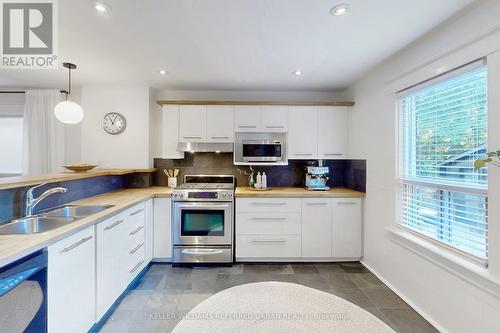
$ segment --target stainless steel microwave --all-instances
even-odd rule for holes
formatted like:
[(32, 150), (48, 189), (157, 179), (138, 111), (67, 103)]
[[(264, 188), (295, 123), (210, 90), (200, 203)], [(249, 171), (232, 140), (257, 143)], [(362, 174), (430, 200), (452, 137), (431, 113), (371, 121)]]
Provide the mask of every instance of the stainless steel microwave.
[(285, 160), (283, 155), (284, 151), (282, 142), (277, 140), (242, 140), (242, 162), (279, 162)]

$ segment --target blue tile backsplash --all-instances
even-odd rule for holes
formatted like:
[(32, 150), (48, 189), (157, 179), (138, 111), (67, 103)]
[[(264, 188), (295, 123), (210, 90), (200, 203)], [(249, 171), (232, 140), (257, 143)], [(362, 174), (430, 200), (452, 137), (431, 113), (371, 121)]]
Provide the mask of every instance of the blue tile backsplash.
[[(35, 213), (46, 209), (68, 203), (77, 200), (92, 196), (122, 189), (124, 188), (124, 181), (122, 176), (102, 176), (98, 177), (50, 183), (34, 191), (35, 198), (48, 189), (54, 187), (64, 187), (69, 190), (65, 193), (57, 193), (50, 196), (43, 200), (34, 210)], [(5, 223), (12, 219), (24, 216), (25, 204), (25, 196), (27, 191), (30, 187), (24, 187), (2, 190), (0, 190), (0, 224)]]

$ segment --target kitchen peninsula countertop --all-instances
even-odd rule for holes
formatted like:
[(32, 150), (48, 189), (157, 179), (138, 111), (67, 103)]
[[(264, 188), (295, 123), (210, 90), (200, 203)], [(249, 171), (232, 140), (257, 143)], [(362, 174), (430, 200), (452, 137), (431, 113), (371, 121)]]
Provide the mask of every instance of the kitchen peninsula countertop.
[(78, 173), (70, 171), (52, 174), (48, 174), (31, 176), (19, 176), (0, 178), (0, 190), (20, 187), (37, 185), (43, 183), (49, 183), (81, 179), (103, 176), (118, 176), (135, 173), (150, 173), (158, 170), (154, 168), (148, 168), (146, 169), (94, 169), (87, 172), (80, 172)]
[(166, 187), (152, 187), (141, 189), (127, 189), (103, 194), (86, 198), (69, 203), (66, 205), (113, 205), (113, 206), (101, 212), (94, 214), (62, 227), (41, 234), (21, 235), (0, 235), (0, 267), (8, 264), (20, 258), (50, 245), (90, 226), (98, 223), (136, 204), (155, 197), (171, 197), (173, 189)]

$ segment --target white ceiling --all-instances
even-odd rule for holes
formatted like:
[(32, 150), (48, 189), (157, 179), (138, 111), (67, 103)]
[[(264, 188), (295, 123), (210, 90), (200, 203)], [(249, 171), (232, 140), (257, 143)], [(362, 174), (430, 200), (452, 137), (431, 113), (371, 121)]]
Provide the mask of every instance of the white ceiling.
[[(89, 0), (60, 0), (60, 34), (59, 49), (60, 59), (76, 63), (80, 67), (74, 74), (75, 84), (146, 83), (155, 87), (169, 89), (284, 90), (335, 90), (347, 87), (373, 66), (410, 43), (474, 1), (472, 0), (342, 0), (351, 4), (351, 11), (347, 16), (336, 17), (329, 14), (329, 9), (340, 1), (330, 0), (104, 0), (111, 8), (110, 15), (98, 15)], [(18, 70), (0, 71), (0, 86), (65, 87), (67, 73), (62, 69), (24, 71)], [(291, 74), (296, 69), (302, 70), (303, 75), (298, 77)], [(157, 72), (164, 68), (169, 74), (162, 76)]]

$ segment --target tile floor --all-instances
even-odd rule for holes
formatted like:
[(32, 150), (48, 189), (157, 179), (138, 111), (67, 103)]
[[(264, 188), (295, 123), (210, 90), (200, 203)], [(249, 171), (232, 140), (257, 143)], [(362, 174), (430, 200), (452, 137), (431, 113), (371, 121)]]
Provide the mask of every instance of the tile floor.
[(205, 299), (221, 290), (246, 283), (265, 281), (278, 281), (293, 282), (328, 292), (343, 298), (371, 312), (398, 332), (405, 333), (416, 333), (437, 332), (437, 330), (418, 314), (379, 280), (360, 263), (324, 263), (319, 264), (236, 264), (231, 267), (199, 267), (195, 268), (173, 267), (168, 264), (154, 264), (144, 276), (136, 288), (127, 295), (101, 330), (103, 333), (114, 332), (127, 333), (170, 332), (179, 320), (179, 313), (185, 313)]

